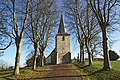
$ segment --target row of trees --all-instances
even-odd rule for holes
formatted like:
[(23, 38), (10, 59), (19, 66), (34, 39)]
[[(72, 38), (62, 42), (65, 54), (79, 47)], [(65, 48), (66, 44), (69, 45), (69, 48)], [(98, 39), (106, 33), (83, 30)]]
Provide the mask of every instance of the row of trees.
[[(38, 53), (39, 52), (41, 56), (41, 66), (44, 66), (44, 52), (51, 38), (52, 36), (53, 38), (53, 32), (54, 32), (57, 21), (57, 16), (58, 12), (57, 10), (56, 1), (54, 0), (18, 0), (2, 0), (0, 3), (0, 23), (2, 27), (0, 27), (0, 37), (1, 45), (4, 47), (0, 49), (0, 50), (4, 50), (8, 48), (11, 44), (12, 43), (16, 45), (16, 53), (15, 62), (15, 66), (13, 74), (16, 75), (20, 74), (19, 73), (20, 60), (21, 54), (21, 49), (23, 41), (28, 42), (27, 44), (33, 45), (30, 47), (32, 48), (33, 46), (34, 52), (34, 56), (33, 65), (32, 69), (36, 69), (36, 61)], [(9, 43), (7, 38), (10, 38)], [(4, 45), (1, 43), (5, 42)], [(3, 38), (5, 40), (2, 42)], [(7, 43), (6, 45), (5, 47), (5, 43)]]
[(44, 66), (44, 52), (47, 46), (49, 40), (50, 42), (51, 38), (51, 36), (52, 38), (54, 34), (53, 33), (55, 29), (57, 16), (57, 12), (56, 8), (57, 10), (55, 3), (57, 3), (53, 0), (49, 0), (45, 1), (40, 0), (42, 1), (31, 1), (29, 19), (28, 17), (29, 28), (27, 28), (26, 33), (26, 37), (30, 38), (28, 39), (31, 43), (32, 42), (34, 49), (35, 52), (34, 53), (33, 68), (34, 70), (36, 67), (36, 62), (38, 50), (39, 49), (40, 54), (41, 58), (42, 62), (41, 60), (41, 66)]
[[(36, 61), (38, 52), (40, 53), (41, 63), (43, 67), (44, 65), (44, 52), (49, 42), (53, 36), (55, 31), (55, 29), (57, 22), (57, 16), (58, 12), (59, 12), (57, 7), (58, 3), (54, 0), (6, 0), (2, 0), (0, 3), (0, 45), (0, 50), (4, 50), (7, 49), (13, 42), (16, 46), (16, 53), (15, 62), (14, 75), (18, 75), (19, 73), (20, 58), (21, 54), (21, 49), (23, 41), (25, 41), (33, 47), (34, 51), (33, 61), (33, 65), (32, 69), (36, 69)], [(113, 24), (116, 24), (119, 20), (116, 10), (116, 6), (119, 6), (119, 0), (101, 0), (103, 1), (97, 0), (84, 0), (86, 1), (80, 0), (64, 0), (65, 6), (64, 4), (65, 12), (70, 30), (75, 32), (73, 33), (75, 33), (80, 46), (80, 62), (84, 62), (84, 47), (86, 47), (86, 50), (88, 54), (89, 60), (89, 65), (93, 64), (92, 63), (92, 56), (96, 50), (99, 54), (101, 43), (103, 44), (104, 63), (104, 67), (102, 67), (106, 70), (110, 69), (111, 66), (110, 66), (108, 50), (108, 45), (107, 41), (108, 41), (107, 33), (108, 29), (113, 27)], [(99, 33), (102, 33), (102, 41), (100, 35), (99, 37)]]
[[(67, 17), (67, 23), (71, 32), (75, 33), (80, 46), (80, 62), (84, 63), (84, 47), (88, 54), (89, 65), (93, 64), (92, 63), (92, 58), (94, 53), (101, 53), (99, 52), (103, 51), (104, 61), (104, 65), (103, 69), (105, 70), (109, 70), (111, 67), (109, 58), (108, 45), (108, 36), (107, 32), (111, 30), (112, 28), (113, 32), (115, 30), (114, 26), (115, 24), (119, 24), (120, 15), (118, 13), (119, 10), (115, 10), (120, 6), (120, 1), (118, 0), (83, 0), (65, 0), (64, 3), (65, 12)], [(102, 34), (102, 39), (100, 35), (100, 34)], [(102, 46), (102, 50), (101, 48)]]

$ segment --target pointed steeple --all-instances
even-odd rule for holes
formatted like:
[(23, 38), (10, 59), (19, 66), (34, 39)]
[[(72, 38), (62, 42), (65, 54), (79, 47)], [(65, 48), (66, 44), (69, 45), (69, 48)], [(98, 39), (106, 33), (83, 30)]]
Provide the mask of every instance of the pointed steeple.
[(65, 29), (63, 19), (63, 17), (61, 13), (61, 17), (59, 26), (58, 33), (65, 33)]

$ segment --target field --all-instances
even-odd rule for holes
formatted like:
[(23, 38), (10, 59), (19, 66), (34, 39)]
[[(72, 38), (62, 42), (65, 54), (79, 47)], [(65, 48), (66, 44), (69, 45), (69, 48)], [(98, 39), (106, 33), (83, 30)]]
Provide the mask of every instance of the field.
[[(75, 63), (74, 64), (65, 64), (65, 65), (49, 65), (49, 66), (45, 66), (45, 67), (37, 67), (37, 69), (36, 70), (31, 70), (31, 67), (25, 67), (25, 68), (22, 68), (20, 69), (20, 74), (18, 76), (14, 76), (12, 74), (13, 73), (13, 69), (2, 70), (0, 71), (0, 80), (6, 80), (7, 79), (8, 80), (8, 79), (32, 79), (33, 80), (33, 79), (40, 79), (43, 80), (43, 76), (44, 78), (55, 78), (56, 77), (60, 79), (61, 76), (62, 78), (69, 77), (69, 78), (72, 78), (69, 74), (71, 74), (71, 72), (73, 77), (75, 77), (78, 78), (78, 80), (120, 80), (120, 61), (111, 61), (111, 66), (112, 66), (112, 69), (110, 71), (103, 71), (102, 68), (103, 67), (103, 62), (102, 61), (95, 61), (95, 62), (93, 62), (93, 64), (91, 66), (87, 66), (88, 63), (87, 62), (85, 64)], [(74, 71), (71, 71), (69, 73), (66, 73), (64, 72), (66, 68), (66, 70), (74, 70)], [(73, 73), (75, 71), (77, 74), (76, 76), (75, 73), (74, 74)], [(53, 74), (54, 72), (56, 72), (55, 74)], [(59, 72), (56, 72), (56, 71), (59, 71)], [(62, 74), (59, 74), (59, 73), (62, 73)], [(48, 79), (45, 79), (45, 80), (48, 80)], [(54, 80), (57, 80), (57, 79), (54, 79)], [(65, 73), (64, 75), (63, 73)], [(60, 71), (62, 71), (60, 72)], [(50, 73), (48, 74), (48, 73)], [(58, 75), (56, 76), (56, 75)], [(67, 78), (66, 79), (67, 80)], [(71, 67), (71, 68), (70, 68)], [(56, 69), (55, 69), (56, 68)], [(64, 69), (63, 68), (64, 68)], [(63, 69), (63, 70), (62, 70)], [(52, 74), (51, 74), (52, 73)], [(45, 77), (44, 76), (45, 76)], [(78, 78), (79, 77), (79, 78)]]

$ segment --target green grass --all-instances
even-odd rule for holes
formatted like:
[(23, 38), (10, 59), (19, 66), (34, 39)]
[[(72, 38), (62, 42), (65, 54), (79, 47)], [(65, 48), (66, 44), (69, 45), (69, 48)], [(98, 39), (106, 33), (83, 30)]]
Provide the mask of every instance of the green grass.
[(9, 69), (5, 70), (1, 70), (0, 73), (0, 80), (8, 79), (8, 77), (11, 77), (13, 72), (13, 70), (12, 69)]
[(16, 76), (13, 76), (13, 69), (9, 69), (3, 70), (0, 71), (0, 80), (11, 80), (12, 78), (12, 80), (16, 78), (29, 78), (33, 77), (33, 76), (32, 72), (35, 71), (41, 70), (46, 68), (47, 70), (49, 66), (45, 66), (43, 67), (38, 67), (34, 70), (32, 70), (32, 67), (30, 67), (20, 68), (20, 74)]
[(70, 64), (70, 65), (74, 70), (75, 68), (76, 73), (81, 76), (82, 76), (82, 78), (83, 80), (87, 80), (91, 78), (89, 77), (91, 76), (87, 75), (87, 73), (84, 73), (83, 69), (79, 69), (81, 68), (83, 68), (81, 67), (86, 65), (84, 64), (74, 63), (76, 64)]
[(95, 80), (120, 80), (120, 61), (111, 61), (111, 65), (112, 67), (110, 71), (104, 71), (102, 70), (103, 64), (103, 62), (101, 61), (97, 61), (93, 62), (93, 64), (91, 66), (87, 66), (88, 63), (83, 64), (77, 63), (76, 62), (73, 66), (75, 67), (73, 68), (77, 70), (75, 71), (80, 75), (82, 76), (83, 80), (88, 80), (88, 79), (92, 80), (90, 79)]
[[(103, 62), (101, 61), (95, 61), (91, 66), (87, 66), (88, 63), (87, 62), (84, 64), (77, 63), (73, 64), (69, 64), (77, 73), (78, 74), (82, 77), (83, 80), (120, 80), (120, 61), (111, 61), (111, 63), (112, 69), (109, 71), (104, 71), (100, 70), (103, 68)], [(28, 67), (22, 68), (20, 70), (20, 74), (18, 76), (14, 76), (12, 75), (13, 73), (13, 69), (1, 70), (0, 73), (0, 80), (16, 79), (30, 79), (36, 77), (41, 77), (38, 75), (41, 75), (41, 72), (42, 71), (46, 70), (47, 68), (48, 70), (51, 65), (43, 67), (37, 67), (37, 68), (36, 70), (32, 70), (32, 67)], [(38, 70), (42, 70), (40, 71)]]

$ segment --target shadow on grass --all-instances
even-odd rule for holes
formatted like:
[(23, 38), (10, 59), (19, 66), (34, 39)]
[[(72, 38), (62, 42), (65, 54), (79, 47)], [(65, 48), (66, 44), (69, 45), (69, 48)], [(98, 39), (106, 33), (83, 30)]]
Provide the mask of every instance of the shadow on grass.
[(87, 69), (88, 66), (88, 69), (91, 65), (92, 67), (92, 65), (79, 64), (73, 64), (78, 68), (80, 68), (77, 70), (83, 69), (84, 71), (84, 69), (89, 71), (85, 71), (89, 73), (86, 75), (80, 75), (83, 76), (89, 76), (97, 74), (95, 73), (100, 73), (106, 71), (103, 69), (99, 69), (95, 71), (92, 71), (91, 69), (91, 71)]
[(75, 66), (81, 69), (88, 67), (90, 65), (86, 65), (82, 63), (83, 64), (74, 64)]
[(105, 71), (103, 69), (99, 69), (100, 70), (93, 71), (90, 75), (89, 73), (90, 77), (92, 75), (96, 75), (94, 74), (99, 73)]
[(7, 77), (11, 77), (13, 75), (11, 74), (6, 74), (6, 75), (1, 77), (0, 75), (0, 78), (2, 78), (6, 80), (11, 80), (11, 79)]

